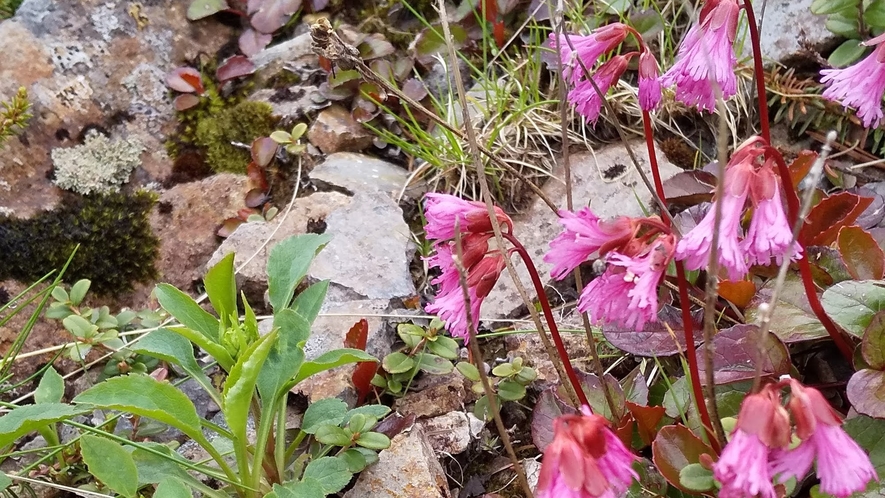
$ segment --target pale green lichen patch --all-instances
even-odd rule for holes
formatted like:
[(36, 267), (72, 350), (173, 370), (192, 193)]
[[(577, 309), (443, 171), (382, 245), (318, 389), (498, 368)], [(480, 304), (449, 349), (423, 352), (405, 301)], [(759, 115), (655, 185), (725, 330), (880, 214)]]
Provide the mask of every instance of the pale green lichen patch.
[(97, 193), (117, 192), (128, 179), (129, 175), (141, 163), (140, 156), (145, 147), (138, 141), (133, 139), (113, 141), (103, 134), (92, 129), (87, 135), (83, 144), (75, 147), (54, 149), (51, 154), (55, 169), (55, 184), (61, 188), (85, 195)]

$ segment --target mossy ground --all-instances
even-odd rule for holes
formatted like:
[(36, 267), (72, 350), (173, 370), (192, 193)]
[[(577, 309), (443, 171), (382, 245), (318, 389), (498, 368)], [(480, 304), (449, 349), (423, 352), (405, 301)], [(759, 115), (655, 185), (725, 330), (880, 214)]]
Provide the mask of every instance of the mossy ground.
[(270, 135), (274, 130), (274, 121), (271, 108), (267, 103), (245, 101), (223, 110), (216, 115), (198, 122), (194, 143), (204, 149), (206, 162), (215, 172), (225, 172), (244, 173), (251, 159), (249, 150), (232, 144), (234, 142), (249, 144), (256, 138)]

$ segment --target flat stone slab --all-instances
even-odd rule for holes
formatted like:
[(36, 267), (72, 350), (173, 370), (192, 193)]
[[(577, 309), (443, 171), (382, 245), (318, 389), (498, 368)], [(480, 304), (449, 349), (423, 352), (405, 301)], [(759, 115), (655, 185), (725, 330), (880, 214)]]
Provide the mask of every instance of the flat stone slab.
[(404, 168), (388, 162), (362, 154), (347, 152), (341, 152), (328, 155), (324, 162), (313, 169), (309, 175), (312, 180), (317, 180), (335, 186), (344, 188), (352, 192), (362, 191), (367, 192), (381, 192), (387, 194), (396, 199), (408, 181), (409, 174)]

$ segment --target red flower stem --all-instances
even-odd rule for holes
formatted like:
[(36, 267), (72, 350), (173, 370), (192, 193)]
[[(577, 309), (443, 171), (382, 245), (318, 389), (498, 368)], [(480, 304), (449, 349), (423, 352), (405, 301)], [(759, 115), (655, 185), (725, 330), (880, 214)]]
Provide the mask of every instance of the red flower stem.
[(747, 17), (753, 53), (754, 65), (754, 79), (756, 84), (761, 136), (770, 144), (770, 131), (769, 116), (767, 104), (767, 93), (765, 85), (763, 63), (761, 49), (759, 32), (754, 12), (750, 0), (744, 0), (744, 7)]
[[(687, 280), (685, 276), (684, 264), (680, 261), (675, 262), (686, 347), (686, 357), (689, 367), (689, 374), (691, 381), (693, 394), (702, 423), (707, 433), (708, 439), (713, 450), (718, 454), (721, 450), (718, 439), (713, 431), (713, 427), (702, 390), (693, 331), (693, 323), (691, 314)], [(657, 194), (662, 203), (666, 206), (666, 200), (657, 160), (651, 123), (651, 117), (647, 111), (643, 111), (643, 118), (644, 132), (650, 164)], [(665, 216), (661, 219), (668, 228), (671, 224), (670, 218)]]
[[(838, 326), (832, 320), (824, 310), (817, 294), (817, 290), (814, 283), (806, 248), (803, 245), (799, 264), (800, 274), (809, 304), (812, 310), (840, 351), (849, 363), (853, 362), (853, 348), (848, 342)], [(773, 157), (776, 161), (787, 201), (788, 213), (791, 224), (795, 224), (800, 208), (798, 195), (793, 185), (789, 169), (780, 154), (772, 148), (773, 153), (766, 154), (770, 157)]]
[[(504, 232), (502, 236), (510, 242), (525, 264), (534, 286), (555, 346), (560, 357), (567, 375), (582, 405), (590, 406), (589, 402), (569, 358), (554, 318), (551, 307), (544, 290), (544, 286), (530, 256), (525, 248), (512, 234)], [(601, 385), (605, 386), (604, 379), (600, 379)]]

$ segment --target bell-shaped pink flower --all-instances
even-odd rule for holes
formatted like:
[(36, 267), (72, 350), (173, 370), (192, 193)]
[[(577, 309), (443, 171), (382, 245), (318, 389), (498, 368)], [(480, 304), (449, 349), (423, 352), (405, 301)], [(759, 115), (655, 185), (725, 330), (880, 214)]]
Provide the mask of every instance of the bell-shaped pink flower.
[(779, 391), (768, 385), (760, 393), (748, 395), (743, 401), (738, 417), (736, 428), (714, 467), (714, 476), (722, 485), (719, 498), (776, 498), (769, 461), (772, 451), (786, 447), (790, 440), (790, 430), (789, 415), (780, 403)]
[(633, 228), (629, 219), (625, 217), (620, 217), (610, 221), (600, 220), (587, 206), (574, 213), (566, 210), (559, 210), (560, 221), (566, 229), (550, 243), (551, 250), (543, 257), (544, 261), (554, 265), (550, 275), (557, 280), (562, 280), (582, 263), (594, 256), (603, 254), (612, 248), (624, 245), (633, 234)]
[(711, 112), (715, 109), (715, 92), (712, 82), (719, 86), (723, 99), (727, 99), (736, 93), (736, 77), (735, 72), (736, 58), (733, 47), (739, 16), (740, 7), (737, 0), (707, 0), (700, 14), (699, 23), (693, 26), (686, 35), (679, 49), (676, 62), (661, 78), (661, 84), (666, 87), (676, 86), (676, 99), (687, 105)]
[(824, 98), (841, 103), (845, 107), (854, 107), (857, 111), (857, 116), (863, 121), (863, 125), (867, 128), (877, 128), (883, 119), (882, 100), (885, 90), (885, 43), (885, 36), (881, 36), (867, 41), (863, 45), (878, 45), (872, 53), (862, 60), (849, 67), (841, 69), (828, 69), (820, 71), (822, 76), (821, 83), (827, 87), (822, 94)]
[(632, 466), (637, 459), (624, 445), (611, 430), (606, 419), (590, 413), (588, 407), (582, 407), (582, 415), (562, 415), (554, 421), (554, 440), (545, 450), (536, 492), (537, 498), (614, 498), (625, 493), (632, 481), (639, 478)]
[[(564, 35), (559, 38), (559, 53), (564, 72), (563, 76), (565, 80), (573, 84), (586, 77), (581, 62), (588, 71), (592, 71), (598, 60), (602, 55), (611, 51), (623, 41), (627, 34), (627, 26), (621, 23), (612, 23), (593, 30), (589, 35)], [(550, 33), (548, 45), (552, 50), (557, 50), (556, 33)]]
[(640, 54), (639, 65), (639, 83), (638, 96), (640, 107), (643, 111), (650, 111), (656, 108), (659, 104), (661, 100), (661, 81), (659, 76), (658, 65), (654, 56), (649, 50), (645, 50)]
[(632, 54), (614, 56), (601, 66), (592, 76), (592, 80), (599, 89), (599, 94), (589, 80), (585, 79), (576, 83), (574, 88), (568, 94), (568, 99), (578, 113), (582, 115), (588, 123), (595, 124), (599, 116), (602, 105), (602, 98), (619, 79), (625, 70)]
[[(486, 205), (481, 202), (464, 200), (452, 195), (436, 193), (430, 193), (425, 196), (425, 215), (427, 222), (425, 226), (425, 231), (427, 239), (444, 240), (454, 239), (456, 223), (464, 233), (471, 232), (477, 233), (490, 232), (492, 228)], [(496, 205), (495, 209), (497, 221), (509, 230), (512, 226), (512, 220)]]
[(778, 474), (780, 482), (784, 482), (791, 477), (802, 479), (809, 471), (815, 458), (817, 462), (816, 470), (822, 492), (840, 498), (844, 498), (858, 491), (863, 491), (871, 480), (879, 481), (877, 474), (864, 450), (841, 428), (842, 420), (818, 390), (804, 386), (794, 379), (790, 379), (791, 398), (788, 406), (796, 423), (797, 436), (803, 441), (795, 449), (787, 451), (782, 450), (774, 453), (772, 460), (772, 474)]
[(780, 187), (780, 180), (770, 164), (762, 167), (756, 173), (750, 196), (754, 206), (754, 212), (746, 236), (740, 245), (742, 251), (747, 255), (749, 264), (769, 265), (773, 257), (779, 266), (783, 261), (783, 257), (789, 247), (793, 244), (792, 260), (798, 259), (802, 253), (801, 245), (792, 241), (792, 231), (784, 210)]

